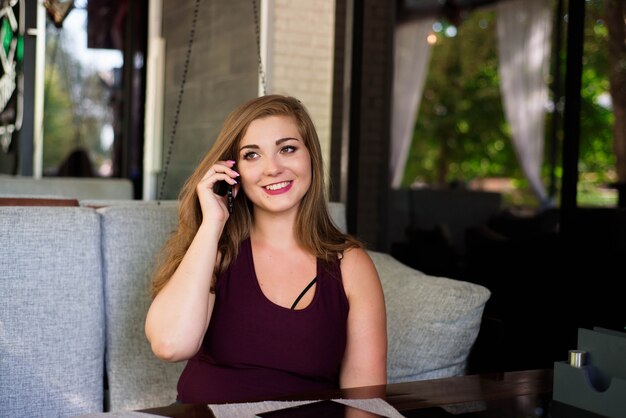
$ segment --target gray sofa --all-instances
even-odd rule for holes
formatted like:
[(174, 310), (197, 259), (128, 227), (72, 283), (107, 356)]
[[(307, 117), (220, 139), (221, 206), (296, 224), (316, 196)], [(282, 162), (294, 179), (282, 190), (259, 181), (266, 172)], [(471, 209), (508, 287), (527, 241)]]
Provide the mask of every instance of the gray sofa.
[[(176, 202), (106, 201), (81, 201), (79, 207), (0, 207), (0, 296), (3, 306), (0, 310), (0, 397), (1, 413), (11, 417), (70, 416), (107, 411), (133, 410), (165, 405), (175, 401), (176, 382), (184, 364), (167, 364), (153, 357), (144, 334), (143, 325), (149, 303), (148, 284), (156, 253), (177, 222)], [(469, 353), (478, 333), (484, 306), (490, 295), (486, 288), (470, 283), (426, 275), (403, 265), (387, 254), (370, 252), (381, 277), (387, 306), (389, 347), (388, 366), (389, 382), (396, 382), (444, 377), (463, 374)], [(330, 209), (339, 227), (345, 228), (345, 216), (342, 204), (330, 203)]]

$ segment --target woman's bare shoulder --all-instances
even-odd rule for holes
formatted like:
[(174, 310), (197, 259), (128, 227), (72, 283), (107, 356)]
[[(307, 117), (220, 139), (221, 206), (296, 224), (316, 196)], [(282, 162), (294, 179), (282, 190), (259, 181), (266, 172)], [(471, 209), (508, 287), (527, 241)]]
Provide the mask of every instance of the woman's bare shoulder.
[(341, 270), (345, 288), (348, 293), (356, 288), (368, 287), (372, 285), (378, 285), (379, 279), (376, 268), (371, 258), (365, 249), (357, 247), (353, 247), (345, 251), (341, 260)]
[(361, 247), (352, 247), (345, 250), (342, 255), (341, 261), (342, 265), (347, 264), (347, 265), (358, 264), (364, 262), (368, 262), (373, 264), (369, 255), (365, 249)]

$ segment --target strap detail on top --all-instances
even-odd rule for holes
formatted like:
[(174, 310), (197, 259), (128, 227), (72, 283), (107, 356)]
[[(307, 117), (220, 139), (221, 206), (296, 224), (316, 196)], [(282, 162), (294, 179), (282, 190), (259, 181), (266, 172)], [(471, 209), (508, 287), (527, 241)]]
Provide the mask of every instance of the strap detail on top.
[(307, 292), (317, 281), (317, 277), (315, 277), (305, 288), (299, 295), (296, 299), (292, 305), (290, 309), (294, 310), (297, 305), (301, 299)]

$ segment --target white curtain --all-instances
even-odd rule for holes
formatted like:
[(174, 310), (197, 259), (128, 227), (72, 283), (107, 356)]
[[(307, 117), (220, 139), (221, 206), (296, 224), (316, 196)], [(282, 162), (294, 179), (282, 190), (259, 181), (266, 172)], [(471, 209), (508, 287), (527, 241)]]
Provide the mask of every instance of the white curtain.
[(552, 20), (550, 2), (543, 0), (511, 0), (498, 3), (497, 9), (497, 25), (499, 60), (499, 74), (505, 114), (512, 131), (512, 139), (518, 160), (531, 187), (542, 206), (550, 204), (541, 176), (544, 144), (544, 125), (546, 105), (548, 101), (547, 75), (549, 68)]
[(406, 22), (397, 26), (395, 30), (394, 49), (394, 68), (393, 91), (391, 122), (391, 133), (392, 139), (390, 159), (391, 180), (391, 187), (395, 189), (399, 188), (402, 180), (412, 140), (415, 121), (417, 116), (431, 53), (431, 48), (427, 41), (427, 37), (433, 27), (434, 19), (429, 18), (424, 20)]

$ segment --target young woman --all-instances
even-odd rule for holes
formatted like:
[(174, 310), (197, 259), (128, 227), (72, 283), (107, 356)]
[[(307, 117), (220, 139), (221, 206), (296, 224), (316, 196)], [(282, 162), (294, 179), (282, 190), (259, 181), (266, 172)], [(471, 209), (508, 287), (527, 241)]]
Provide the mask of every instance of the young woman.
[[(178, 401), (212, 403), (267, 398), (312, 390), (386, 384), (386, 318), (382, 288), (373, 262), (357, 240), (339, 231), (332, 222), (327, 210), (321, 152), (315, 128), (303, 105), (292, 97), (270, 95), (254, 99), (240, 106), (229, 115), (214, 145), (181, 190), (178, 228), (165, 246), (163, 259), (153, 278), (153, 300), (145, 324), (146, 334), (156, 356), (169, 362), (189, 360), (178, 382)], [(232, 196), (220, 196), (213, 187), (221, 180), (232, 187)]]

